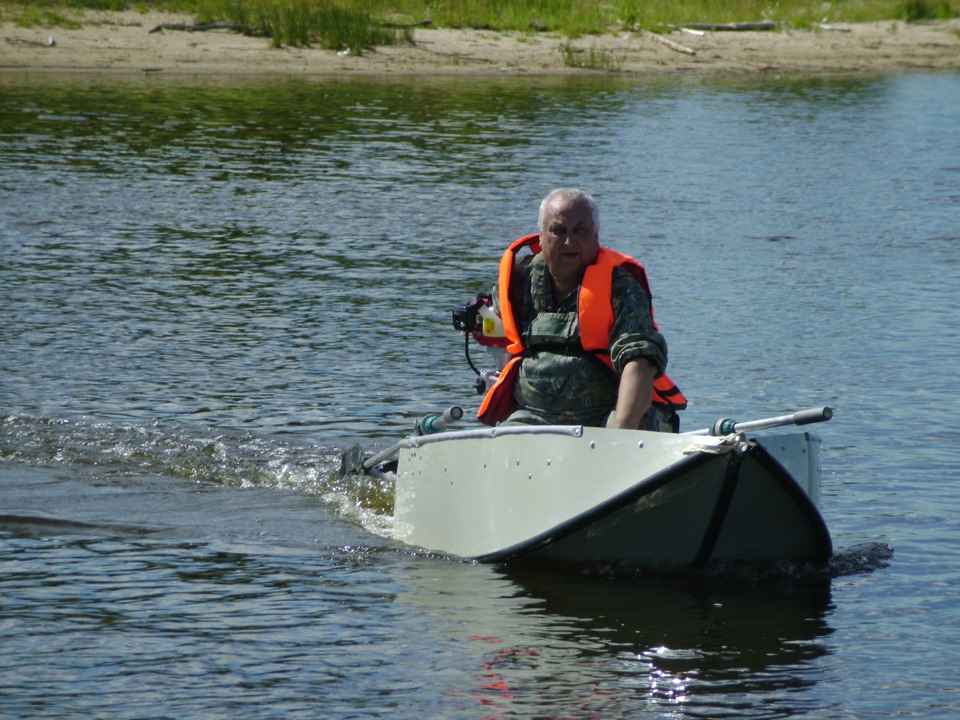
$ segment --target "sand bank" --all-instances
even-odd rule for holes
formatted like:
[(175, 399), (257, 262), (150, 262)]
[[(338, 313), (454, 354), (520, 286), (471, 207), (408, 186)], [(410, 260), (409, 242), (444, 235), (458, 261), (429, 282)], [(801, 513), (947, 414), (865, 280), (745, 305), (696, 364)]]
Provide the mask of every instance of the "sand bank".
[(814, 31), (709, 31), (698, 34), (678, 31), (657, 35), (621, 32), (570, 40), (547, 33), (520, 34), (485, 31), (419, 28), (414, 31), (415, 46), (373, 48), (358, 56), (315, 48), (271, 48), (268, 39), (247, 37), (229, 30), (194, 31), (168, 30), (150, 32), (161, 24), (193, 24), (191, 16), (136, 12), (104, 13), (86, 12), (81, 29), (20, 28), (10, 23), (0, 24), (0, 72), (82, 71), (124, 73), (149, 71), (173, 74), (335, 74), (339, 75), (458, 74), (517, 75), (592, 73), (598, 70), (572, 68), (565, 62), (564, 48), (580, 51), (586, 62), (591, 56), (626, 74), (729, 74), (841, 73), (960, 68), (960, 21), (921, 23), (885, 22), (832, 26)]

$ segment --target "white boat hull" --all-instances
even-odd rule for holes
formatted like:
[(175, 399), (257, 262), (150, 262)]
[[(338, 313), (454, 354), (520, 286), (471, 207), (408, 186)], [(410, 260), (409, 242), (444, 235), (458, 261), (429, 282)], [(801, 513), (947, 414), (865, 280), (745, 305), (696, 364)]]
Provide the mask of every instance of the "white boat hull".
[(409, 438), (399, 452), (394, 509), (394, 537), (408, 544), (449, 555), (494, 563), (519, 558), (580, 562), (628, 561), (642, 564), (702, 565), (714, 560), (769, 560), (826, 561), (832, 552), (829, 534), (819, 512), (819, 438), (811, 433), (775, 434), (760, 442), (682, 435), (564, 426), (483, 429)]

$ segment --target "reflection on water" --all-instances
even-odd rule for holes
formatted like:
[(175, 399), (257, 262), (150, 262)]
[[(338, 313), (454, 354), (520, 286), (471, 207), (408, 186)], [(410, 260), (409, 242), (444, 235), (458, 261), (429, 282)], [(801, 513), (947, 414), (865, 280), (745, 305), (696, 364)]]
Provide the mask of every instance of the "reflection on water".
[(576, 630), (599, 635), (605, 641), (632, 652), (653, 671), (672, 674), (692, 673), (702, 681), (735, 679), (745, 668), (754, 671), (790, 664), (801, 664), (827, 652), (824, 645), (817, 641), (831, 632), (824, 618), (831, 607), (829, 582), (801, 584), (763, 589), (733, 580), (712, 582), (678, 578), (644, 578), (642, 582), (613, 581), (589, 584), (569, 575), (529, 570), (508, 573), (527, 596), (541, 599), (543, 611), (575, 620)]
[(671, 709), (696, 716), (765, 717), (765, 704), (775, 703), (784, 714), (802, 710), (805, 702), (797, 692), (817, 681), (815, 661), (830, 652), (824, 639), (832, 632), (826, 618), (832, 608), (829, 583), (781, 592), (733, 585), (717, 588), (683, 579), (646, 578), (642, 581), (594, 581), (544, 570), (485, 570), (468, 566), (441, 564), (413, 568), (407, 577), (411, 590), (397, 597), (408, 612), (429, 614), (436, 632), (464, 646), (457, 666), (475, 673), (475, 685), (450, 691), (459, 708), (470, 702), (481, 703), (490, 713), (526, 717), (568, 712), (574, 717), (657, 717)]

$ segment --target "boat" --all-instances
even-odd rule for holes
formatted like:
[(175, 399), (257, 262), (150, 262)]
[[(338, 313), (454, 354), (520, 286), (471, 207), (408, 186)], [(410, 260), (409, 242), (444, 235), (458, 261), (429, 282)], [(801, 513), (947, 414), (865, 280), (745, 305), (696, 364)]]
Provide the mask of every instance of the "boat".
[(820, 422), (833, 416), (827, 406), (741, 424), (721, 419), (713, 428), (689, 433), (666, 433), (573, 426), (502, 426), (460, 430), (447, 429), (463, 412), (456, 406), (443, 415), (429, 415), (417, 423), (415, 432), (361, 465), (372, 470), (386, 458), (395, 457), (393, 537), (406, 544), (437, 553), (482, 562), (541, 561), (563, 563), (625, 563), (663, 567), (701, 567), (716, 561), (780, 561), (824, 563), (833, 555), (830, 534), (820, 512), (820, 437), (811, 431), (753, 435), (755, 429)]
[[(480, 562), (626, 563), (661, 567), (702, 567), (717, 561), (782, 561), (826, 563), (833, 553), (830, 534), (820, 512), (820, 437), (811, 431), (753, 434), (790, 425), (802, 426), (832, 419), (831, 407), (814, 408), (742, 423), (724, 417), (706, 429), (679, 434), (581, 426), (500, 426), (449, 430), (464, 414), (458, 405), (441, 414), (429, 414), (416, 421), (413, 434), (365, 460), (359, 447), (344, 454), (341, 474), (389, 469), (395, 477), (392, 537), (416, 548)], [(464, 333), (466, 361), (477, 375), (475, 390), (483, 395), (498, 373), (479, 370), (469, 357), (470, 337), (489, 349), (502, 370), (504, 362), (501, 338), (488, 334), (495, 318), (482, 314), (489, 309), (489, 296), (478, 296), (465, 308), (453, 312), (454, 327)]]

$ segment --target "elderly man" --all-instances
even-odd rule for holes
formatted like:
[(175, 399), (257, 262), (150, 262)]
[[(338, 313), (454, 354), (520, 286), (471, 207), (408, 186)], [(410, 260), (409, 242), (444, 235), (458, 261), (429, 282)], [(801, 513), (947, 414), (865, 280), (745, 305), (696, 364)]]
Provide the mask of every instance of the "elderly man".
[(512, 244), (501, 261), (499, 282), (494, 291), (494, 307), (502, 318), (512, 358), (483, 402), (479, 418), (490, 425), (499, 422), (523, 424), (577, 424), (675, 432), (678, 427), (676, 412), (686, 406), (685, 398), (664, 373), (667, 361), (667, 344), (655, 325), (646, 272), (634, 259), (599, 245), (599, 212), (592, 197), (579, 189), (561, 188), (553, 191), (540, 203), (539, 234), (527, 236)]

